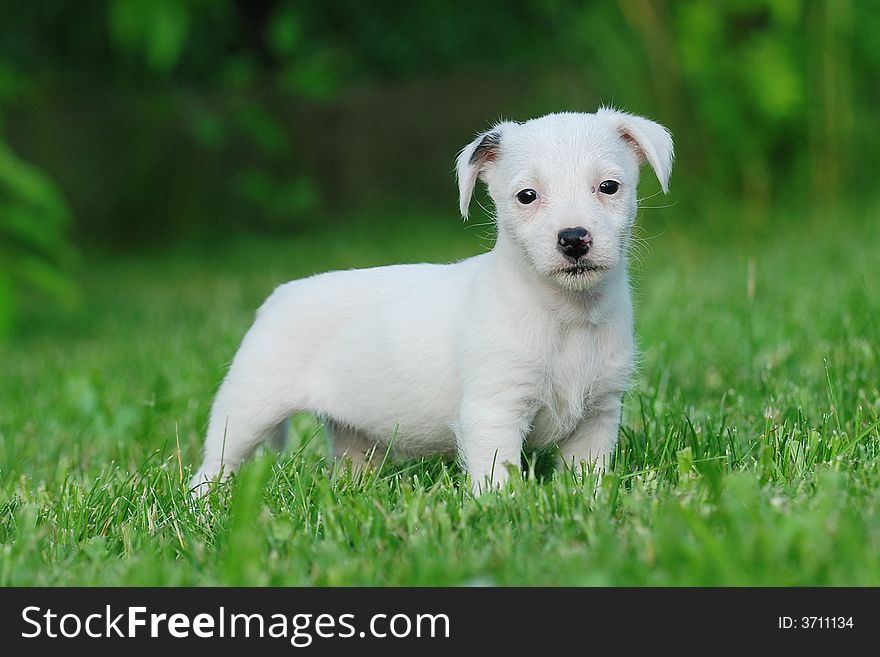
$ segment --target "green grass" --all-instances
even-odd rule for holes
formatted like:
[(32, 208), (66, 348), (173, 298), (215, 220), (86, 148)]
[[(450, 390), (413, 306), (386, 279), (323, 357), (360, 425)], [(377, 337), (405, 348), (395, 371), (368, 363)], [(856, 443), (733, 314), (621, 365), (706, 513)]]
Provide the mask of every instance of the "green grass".
[(607, 585), (880, 585), (880, 469), (880, 325), (879, 265), (876, 220), (853, 217), (806, 226), (791, 220), (753, 240), (731, 237), (738, 232), (675, 228), (675, 210), (666, 210), (666, 228), (642, 231), (652, 237), (634, 267), (641, 360), (638, 384), (628, 397), (615, 467), (598, 485), (551, 472), (546, 458), (530, 459), (526, 479), (476, 500), (466, 491), (458, 465), (433, 460), (387, 465), (361, 481), (330, 469), (319, 430), (310, 417), (296, 417), (293, 446), (280, 456), (267, 453), (248, 464), (234, 483), (194, 506), (185, 490), (188, 471), (195, 464), (212, 396), (257, 306), (275, 284), (319, 270), (418, 260), (444, 261), (485, 249), (484, 226), (465, 230), (451, 217), (416, 216), (396, 221), (361, 220), (346, 230), (347, 242), (341, 245), (328, 227), (296, 239), (232, 241), (218, 251), (192, 249), (126, 258), (85, 258), (83, 309), (63, 313), (33, 302), (26, 310), (28, 332), (0, 348), (0, 585), (174, 585), (429, 585), (492, 584)]

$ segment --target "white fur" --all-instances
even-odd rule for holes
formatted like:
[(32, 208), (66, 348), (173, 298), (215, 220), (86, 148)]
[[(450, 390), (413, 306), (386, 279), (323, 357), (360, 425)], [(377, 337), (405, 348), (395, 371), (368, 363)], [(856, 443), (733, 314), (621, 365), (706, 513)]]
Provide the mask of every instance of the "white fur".
[[(213, 403), (202, 465), (192, 481), (194, 486), (235, 471), (265, 437), (275, 435), (290, 413), (309, 410), (325, 418), (334, 437), (334, 454), (362, 462), (373, 447), (382, 453), (392, 439), (394, 455), (459, 454), (475, 488), (506, 481), (509, 463), (519, 468), (522, 447), (559, 446), (560, 464), (605, 464), (617, 440), (622, 395), (629, 384), (634, 362), (633, 320), (627, 272), (627, 252), (635, 214), (639, 164), (649, 161), (666, 191), (673, 158), (672, 138), (662, 125), (604, 107), (594, 114), (559, 113), (521, 123), (503, 122), (494, 127), (498, 143), (479, 150), (484, 134), (460, 152), (457, 163), (462, 213), (465, 217), (477, 178), (486, 182), (497, 211), (498, 242), (490, 252), (451, 265), (415, 264), (325, 273), (279, 286), (259, 310)], [(586, 258), (593, 269), (565, 273), (570, 264), (556, 248), (560, 229), (584, 226), (594, 242)], [(537, 191), (540, 199), (529, 205), (519, 204), (515, 194), (526, 187)], [(621, 184), (615, 196), (600, 193), (598, 184), (611, 178)]]

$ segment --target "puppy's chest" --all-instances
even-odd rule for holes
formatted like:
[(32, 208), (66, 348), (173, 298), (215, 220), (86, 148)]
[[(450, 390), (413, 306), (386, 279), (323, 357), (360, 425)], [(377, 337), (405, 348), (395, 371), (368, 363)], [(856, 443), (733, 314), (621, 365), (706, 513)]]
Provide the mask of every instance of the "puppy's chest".
[(529, 445), (540, 445), (554, 443), (568, 436), (583, 418), (591, 413), (595, 404), (611, 394), (617, 394), (627, 386), (633, 363), (633, 348), (631, 340), (607, 330), (600, 331), (571, 331), (561, 336), (554, 348), (546, 357), (547, 366), (542, 373), (536, 400), (538, 408), (528, 440)]

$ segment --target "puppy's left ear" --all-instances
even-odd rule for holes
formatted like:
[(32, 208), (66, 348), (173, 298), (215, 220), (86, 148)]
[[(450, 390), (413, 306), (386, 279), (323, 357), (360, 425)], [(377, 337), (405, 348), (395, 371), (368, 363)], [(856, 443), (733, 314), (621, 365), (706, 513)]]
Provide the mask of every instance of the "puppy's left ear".
[(609, 108), (603, 108), (596, 114), (605, 114), (613, 124), (620, 136), (634, 151), (639, 159), (640, 164), (647, 161), (653, 169), (660, 183), (663, 192), (668, 193), (668, 185), (674, 159), (674, 149), (672, 135), (665, 127), (648, 119)]
[(469, 205), (478, 178), (487, 183), (489, 173), (499, 154), (503, 131), (505, 124), (501, 122), (490, 130), (479, 135), (469, 144), (462, 149), (456, 160), (456, 172), (459, 190), (459, 204), (462, 217), (467, 220)]

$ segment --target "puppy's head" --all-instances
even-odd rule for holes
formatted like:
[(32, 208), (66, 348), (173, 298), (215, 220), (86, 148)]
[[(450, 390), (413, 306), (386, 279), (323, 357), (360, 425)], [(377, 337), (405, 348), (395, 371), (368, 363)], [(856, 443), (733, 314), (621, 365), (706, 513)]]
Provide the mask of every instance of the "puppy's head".
[(476, 179), (483, 180), (496, 207), (499, 239), (510, 239), (521, 249), (534, 269), (570, 291), (590, 288), (624, 262), (637, 207), (636, 194), (640, 164), (649, 162), (666, 193), (673, 160), (673, 143), (669, 131), (653, 121), (604, 107), (594, 114), (570, 113), (552, 114), (522, 123), (501, 122), (460, 151), (457, 162), (461, 214), (466, 218)]

